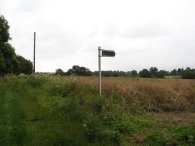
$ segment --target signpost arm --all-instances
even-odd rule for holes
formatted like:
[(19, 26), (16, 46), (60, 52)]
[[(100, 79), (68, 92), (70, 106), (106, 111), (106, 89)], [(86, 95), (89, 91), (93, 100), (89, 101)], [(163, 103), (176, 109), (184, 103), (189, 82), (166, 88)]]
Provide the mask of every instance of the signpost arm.
[(101, 93), (102, 91), (101, 92), (102, 88), (101, 77), (101, 47), (98, 47), (98, 61), (99, 75), (99, 94), (101, 97)]

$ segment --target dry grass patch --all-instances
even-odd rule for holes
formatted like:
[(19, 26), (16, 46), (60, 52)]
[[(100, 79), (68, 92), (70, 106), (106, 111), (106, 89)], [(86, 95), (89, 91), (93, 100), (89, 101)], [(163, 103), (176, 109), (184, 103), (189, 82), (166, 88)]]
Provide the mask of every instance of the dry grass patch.
[[(195, 80), (170, 79), (154, 79), (132, 78), (122, 78), (111, 77), (107, 78), (102, 78), (103, 87), (103, 91), (105, 95), (110, 95), (113, 91), (120, 95), (121, 99), (121, 105), (122, 103), (124, 107), (128, 105), (133, 104), (141, 105), (145, 110), (150, 112), (152, 111), (156, 111), (160, 112), (165, 111), (195, 111)], [(98, 78), (96, 77), (75, 77), (75, 78), (81, 86), (82, 85), (88, 84), (98, 89)]]

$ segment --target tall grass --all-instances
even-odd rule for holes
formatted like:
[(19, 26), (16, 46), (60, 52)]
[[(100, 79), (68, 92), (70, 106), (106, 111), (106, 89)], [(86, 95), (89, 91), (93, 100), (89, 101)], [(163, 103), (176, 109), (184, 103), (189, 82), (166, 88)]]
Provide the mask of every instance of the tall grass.
[(6, 76), (0, 79), (0, 128), (0, 143), (6, 145), (60, 145), (85, 146), (90, 145), (94, 146), (111, 145), (191, 145), (195, 144), (195, 130), (194, 125), (187, 125), (175, 126), (171, 123), (164, 124), (147, 116), (147, 111), (189, 111), (194, 109), (194, 90), (192, 90), (195, 82), (190, 80), (175, 80), (139, 79), (117, 78), (103, 78), (103, 96), (98, 96), (97, 79), (93, 77), (70, 77), (50, 76), (33, 74), (29, 76), (23, 75), (18, 77), (14, 76)]
[[(103, 85), (103, 91), (105, 95), (110, 95), (113, 91), (121, 96), (121, 99), (124, 105), (127, 104), (127, 105), (132, 103), (140, 105), (146, 110), (149, 111), (195, 111), (195, 80), (169, 79), (158, 79), (128, 78), (121, 78), (107, 77), (109, 78), (104, 78), (102, 79)], [(96, 85), (95, 88), (97, 88), (98, 82), (97, 78), (82, 77), (78, 77), (77, 79), (81, 84), (85, 84)]]

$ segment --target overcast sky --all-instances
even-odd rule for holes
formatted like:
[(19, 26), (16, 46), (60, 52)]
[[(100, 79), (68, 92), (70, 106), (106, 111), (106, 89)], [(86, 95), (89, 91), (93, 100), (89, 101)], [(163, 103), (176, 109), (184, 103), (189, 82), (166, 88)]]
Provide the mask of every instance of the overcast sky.
[(126, 71), (135, 70), (139, 70), (153, 66), (157, 67), (158, 69), (171, 70), (175, 68), (184, 68), (188, 67), (195, 68), (195, 0), (54, 0), (0, 0), (0, 14), (5, 16), (9, 23), (10, 27), (10, 34), (12, 39), (10, 42), (14, 47), (17, 54), (21, 55), (33, 62), (33, 32), (37, 31), (36, 71), (41, 71), (54, 72), (58, 67), (66, 71), (74, 65), (85, 66), (93, 71), (98, 69), (97, 50), (99, 45), (104, 49), (115, 50), (116, 54), (115, 58), (102, 58), (102, 70), (122, 70)]

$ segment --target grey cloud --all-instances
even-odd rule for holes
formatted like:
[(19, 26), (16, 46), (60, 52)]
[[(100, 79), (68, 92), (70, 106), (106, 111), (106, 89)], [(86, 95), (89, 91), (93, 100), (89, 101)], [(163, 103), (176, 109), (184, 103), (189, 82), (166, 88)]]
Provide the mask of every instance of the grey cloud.
[(39, 46), (38, 44), (38, 48), (40, 53), (40, 57), (43, 58), (53, 60), (58, 59), (64, 57), (68, 55), (71, 55), (77, 52), (80, 47), (80, 45), (82, 41), (81, 37), (80, 37), (75, 34), (73, 34), (67, 30), (63, 30), (65, 29), (59, 27), (57, 28), (51, 25), (49, 26), (45, 26), (45, 32), (40, 33), (42, 34), (37, 33), (37, 43), (41, 42)]
[(135, 39), (140, 38), (152, 38), (157, 37), (166, 36), (171, 34), (171, 31), (160, 26), (161, 25), (156, 24), (153, 24), (149, 25), (145, 25), (144, 27), (144, 25), (132, 28), (127, 28), (120, 33), (121, 36), (134, 39), (135, 37)]
[(158, 44), (159, 42), (159, 46), (161, 46), (161, 51), (163, 51), (163, 50), (170, 54), (172, 54), (173, 57), (178, 55), (184, 58), (194, 57), (195, 51), (195, 43), (194, 45), (195, 39), (195, 35), (193, 30), (189, 32), (184, 30), (181, 27), (181, 30), (173, 33), (171, 35), (164, 38), (159, 39)]
[[(111, 9), (111, 5), (105, 10), (101, 8), (101, 14), (92, 8), (97, 5), (91, 5), (85, 1), (83, 2), (83, 7), (78, 6), (74, 8), (75, 2), (59, 0), (60, 1), (44, 0), (0, 0), (0, 6), (1, 12), (5, 15), (9, 22), (11, 29), (11, 38), (13, 35), (13, 45), (22, 56), (32, 58), (33, 38), (33, 31), (37, 31), (37, 59), (41, 60), (42, 66), (40, 66), (38, 70), (46, 70), (55, 69), (59, 67), (65, 68), (75, 64), (90, 66), (90, 69), (97, 70), (97, 47), (100, 46), (105, 49), (112, 49), (116, 51), (116, 55), (115, 58), (104, 58), (102, 62), (103, 69), (109, 69), (130, 70), (134, 69), (138, 70), (152, 66), (156, 66), (160, 69), (178, 67), (192, 65), (189, 67), (194, 67), (195, 42), (194, 15), (194, 6), (192, 3), (190, 9), (178, 2), (178, 9), (173, 8), (175, 4), (169, 5), (169, 1), (162, 3), (171, 7), (166, 11), (162, 8), (155, 7), (156, 14), (149, 10), (154, 8), (153, 2), (147, 2), (147, 5), (137, 14), (137, 7), (134, 9), (127, 9), (124, 14), (122, 6), (115, 14), (116, 9)], [(100, 6), (105, 4), (103, 1), (96, 1)], [(92, 7), (91, 11), (81, 12), (88, 9), (85, 7)], [(29, 37), (23, 34), (24, 33), (30, 33)], [(109, 18), (107, 14), (107, 11), (110, 11)], [(90, 26), (89, 29), (82, 26)], [(136, 2), (131, 2), (133, 6)], [(66, 5), (66, 9), (64, 9), (63, 5)], [(83, 17), (89, 14), (89, 17)], [(97, 16), (97, 22), (91, 22), (96, 20)], [(130, 4), (127, 0), (125, 3)], [(146, 11), (146, 15), (142, 14)], [(51, 63), (52, 67), (48, 67)], [(21, 36), (17, 33), (22, 33)], [(179, 14), (182, 12), (183, 16)], [(94, 19), (87, 19), (89, 18), (96, 18)], [(188, 13), (185, 12), (189, 9)], [(183, 2), (186, 4), (189, 2)]]
[[(103, 30), (103, 32), (99, 31), (99, 33), (101, 33), (106, 36), (112, 38), (116, 37), (121, 38), (121, 37), (126, 38), (135, 39), (152, 38), (158, 37), (171, 35), (172, 31), (169, 30), (171, 29), (165, 28), (160, 24), (156, 22), (148, 24), (142, 24), (138, 26), (133, 26), (125, 27), (127, 26), (120, 27), (114, 24), (110, 25)], [(98, 33), (97, 31), (96, 34)]]
[(105, 28), (104, 32), (106, 36), (107, 35), (109, 37), (116, 37), (120, 35), (121, 33), (121, 28), (114, 24), (106, 26), (109, 28)]
[(15, 12), (20, 13), (29, 13), (34, 12), (40, 9), (40, 8), (44, 3), (45, 0), (21, 0), (17, 2), (18, 4), (15, 10)]

